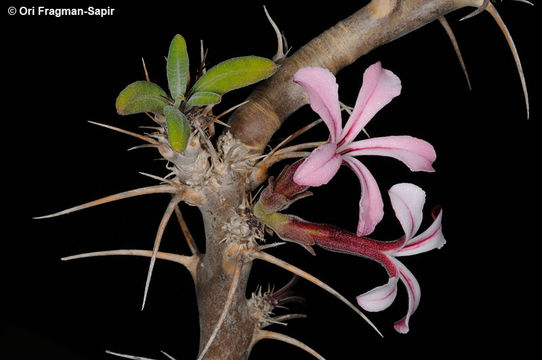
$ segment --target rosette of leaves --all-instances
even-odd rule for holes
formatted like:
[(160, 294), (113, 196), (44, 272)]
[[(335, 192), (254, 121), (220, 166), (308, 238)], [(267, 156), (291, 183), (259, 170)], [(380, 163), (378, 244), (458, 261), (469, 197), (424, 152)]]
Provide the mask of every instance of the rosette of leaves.
[(200, 76), (189, 90), (188, 87), (190, 82), (188, 53), (185, 39), (177, 33), (170, 44), (166, 65), (169, 94), (157, 84), (149, 81), (135, 81), (121, 91), (116, 101), (117, 112), (121, 115), (127, 115), (141, 113), (162, 114), (166, 120), (166, 129), (171, 147), (178, 152), (183, 152), (187, 145), (191, 130), (190, 121), (186, 114), (193, 108), (218, 104), (224, 94), (230, 91), (250, 85), (270, 77), (276, 71), (277, 67), (273, 61), (266, 58), (255, 56), (247, 56), (232, 58), (219, 63)]

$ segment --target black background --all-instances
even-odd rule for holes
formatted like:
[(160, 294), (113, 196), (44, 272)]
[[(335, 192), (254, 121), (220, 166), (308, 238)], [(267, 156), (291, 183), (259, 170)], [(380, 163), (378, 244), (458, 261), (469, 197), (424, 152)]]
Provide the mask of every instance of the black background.
[[(88, 119), (133, 130), (152, 123), (144, 116), (119, 117), (113, 105), (118, 92), (131, 81), (144, 79), (140, 58), (144, 57), (152, 81), (166, 87), (164, 58), (173, 34), (180, 33), (187, 39), (192, 65), (198, 63), (200, 38), (209, 50), (209, 65), (231, 57), (251, 54), (271, 57), (276, 49), (274, 34), (263, 13), (262, 2), (151, 2), (127, 5), (111, 1), (78, 2), (79, 6), (115, 7), (114, 15), (102, 18), (83, 17), (8, 16), (7, 6), (63, 6), (53, 2), (11, 2), (4, 7), (3, 76), (5, 85), (2, 146), (4, 200), (0, 340), (4, 359), (102, 359), (105, 349), (161, 359), (160, 349), (179, 359), (196, 358), (198, 337), (197, 310), (190, 276), (176, 264), (157, 263), (145, 311), (140, 310), (148, 259), (107, 257), (62, 263), (60, 257), (89, 251), (126, 248), (151, 249), (155, 231), (169, 198), (161, 195), (123, 201), (55, 219), (35, 220), (31, 218), (110, 194), (155, 183), (137, 171), (165, 175), (164, 164), (153, 150), (124, 151), (139, 144), (138, 140), (91, 125)], [(435, 174), (413, 173), (397, 161), (383, 158), (363, 158), (384, 191), (397, 182), (414, 182), (427, 190), (427, 210), (438, 203), (444, 207), (444, 232), (448, 242), (444, 249), (402, 259), (420, 281), (423, 297), (407, 335), (396, 334), (391, 325), (406, 313), (407, 301), (403, 287), (391, 309), (369, 316), (386, 335), (383, 340), (336, 299), (301, 280), (295, 290), (308, 301), (305, 306), (292, 305), (292, 310), (308, 314), (305, 320), (292, 320), (287, 328), (273, 327), (307, 343), (329, 359), (404, 356), (427, 358), (444, 355), (491, 354), (511, 350), (520, 356), (532, 343), (530, 326), (537, 328), (539, 307), (536, 292), (539, 277), (534, 257), (541, 237), (534, 230), (539, 199), (537, 130), (540, 114), (540, 83), (536, 8), (510, 1), (496, 4), (514, 37), (524, 68), (531, 97), (531, 119), (527, 121), (522, 92), (512, 56), (496, 25), (487, 14), (459, 23), (467, 9), (448, 16), (461, 46), (474, 89), (470, 92), (450, 43), (437, 22), (368, 54), (338, 75), (341, 101), (353, 105), (366, 67), (378, 60), (401, 78), (404, 92), (374, 118), (367, 128), (371, 136), (412, 135), (433, 143), (438, 155)], [(293, 244), (272, 253), (312, 272), (354, 301), (355, 296), (387, 281), (384, 269), (366, 260), (318, 250), (315, 258)], [(294, 50), (366, 3), (273, 2), (266, 5)], [(355, 230), (359, 189), (354, 175), (345, 169), (327, 186), (315, 190), (315, 196), (298, 203), (288, 211), (306, 218)], [(312, 358), (289, 345), (266, 340), (255, 347), (250, 359)], [(257, 263), (249, 290), (270, 283), (280, 286), (290, 276), (274, 267)], [(317, 117), (306, 106), (293, 116), (272, 143)], [(164, 250), (188, 254), (175, 223), (171, 223), (162, 242)], [(391, 211), (373, 235), (381, 240), (393, 240), (401, 231)], [(195, 236), (202, 241), (201, 220), (195, 208), (183, 207)], [(220, 110), (242, 101), (250, 91), (245, 89), (226, 95)], [(326, 139), (326, 129), (322, 125), (299, 140)]]

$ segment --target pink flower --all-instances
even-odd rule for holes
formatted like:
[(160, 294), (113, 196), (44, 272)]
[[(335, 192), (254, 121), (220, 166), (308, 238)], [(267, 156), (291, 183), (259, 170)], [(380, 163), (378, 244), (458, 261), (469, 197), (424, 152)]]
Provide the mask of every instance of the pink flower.
[(433, 147), (425, 141), (409, 136), (390, 136), (354, 141), (357, 135), (376, 113), (401, 92), (401, 84), (399, 78), (390, 71), (382, 68), (379, 61), (369, 67), (364, 73), (362, 86), (355, 104), (353, 111), (344, 128), (342, 126), (341, 110), (338, 98), (338, 86), (334, 76), (329, 70), (315, 67), (302, 68), (294, 76), (294, 81), (303, 87), (309, 97), (310, 106), (322, 119), (330, 131), (328, 143), (316, 148), (299, 167), (294, 176), (294, 180), (298, 185), (313, 186), (320, 186), (329, 182), (343, 163), (350, 167), (358, 177), (361, 185), (361, 198), (359, 204), (359, 219), (357, 229), (357, 236), (370, 234), (383, 216), (383, 202), (377, 182), (369, 171), (355, 156), (362, 155), (376, 155), (393, 157), (403, 162), (413, 171), (434, 171), (432, 164), (436, 157)]
[(407, 289), (409, 304), (406, 316), (395, 323), (394, 328), (401, 333), (406, 333), (409, 329), (409, 319), (419, 305), (421, 292), (419, 284), (414, 276), (396, 257), (413, 255), (429, 251), (436, 248), (441, 248), (446, 242), (442, 233), (441, 226), (442, 211), (434, 216), (434, 222), (422, 234), (416, 235), (423, 219), (422, 211), (425, 200), (425, 194), (423, 190), (415, 185), (407, 183), (396, 184), (389, 190), (389, 194), (393, 209), (405, 233), (404, 237), (397, 241), (388, 243), (389, 247), (378, 252), (379, 256), (374, 256), (386, 269), (390, 277), (387, 284), (377, 287), (357, 297), (358, 304), (367, 311), (382, 311), (391, 305), (397, 295), (397, 284), (400, 279)]
[[(421, 292), (418, 282), (412, 273), (399, 261), (396, 257), (414, 255), (442, 247), (446, 243), (441, 228), (442, 213), (439, 208), (433, 215), (434, 221), (422, 234), (416, 235), (422, 222), (423, 217), (422, 212), (425, 201), (425, 192), (417, 186), (409, 183), (400, 183), (392, 187), (389, 192), (392, 207), (405, 235), (394, 241), (381, 241), (354, 234), (333, 226), (308, 222), (298, 217), (279, 213), (265, 213), (266, 204), (255, 205), (255, 214), (283, 240), (295, 242), (305, 248), (314, 255), (313, 245), (330, 251), (359, 256), (373, 260), (381, 264), (386, 270), (390, 278), (387, 284), (375, 288), (357, 297), (358, 304), (367, 311), (382, 311), (391, 305), (395, 299), (399, 280), (405, 285), (409, 300), (407, 314), (400, 320), (395, 323), (395, 329), (402, 334), (409, 331), (409, 321), (419, 304)], [(284, 171), (276, 182), (285, 182), (291, 175), (291, 171)], [(270, 204), (274, 204), (274, 197), (270, 196)]]

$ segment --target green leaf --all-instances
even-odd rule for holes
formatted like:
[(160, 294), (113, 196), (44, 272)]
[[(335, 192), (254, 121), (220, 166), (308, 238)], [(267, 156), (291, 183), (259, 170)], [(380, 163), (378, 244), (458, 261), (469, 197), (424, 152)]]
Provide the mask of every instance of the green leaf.
[(166, 119), (168, 136), (170, 144), (173, 149), (178, 152), (183, 152), (187, 146), (188, 141), (190, 136), (190, 126), (184, 114), (175, 107), (169, 105), (164, 108), (164, 114)]
[(218, 64), (206, 72), (194, 85), (192, 89), (193, 92), (213, 92), (221, 95), (232, 90), (247, 86), (267, 78), (271, 76), (276, 71), (277, 67), (273, 61), (265, 58), (254, 56), (247, 56), (229, 59)]
[(187, 110), (193, 107), (198, 106), (204, 106), (212, 104), (218, 104), (221, 100), (221, 95), (211, 92), (196, 92), (187, 100), (186, 107)]
[(182, 36), (177, 34), (173, 39), (170, 45), (167, 61), (167, 76), (170, 94), (176, 103), (179, 103), (185, 94), (189, 76), (189, 59), (185, 40)]
[(122, 90), (116, 100), (116, 104), (117, 112), (121, 115), (127, 115), (145, 112), (160, 113), (167, 104), (167, 93), (159, 86), (151, 82), (145, 81), (136, 81)]

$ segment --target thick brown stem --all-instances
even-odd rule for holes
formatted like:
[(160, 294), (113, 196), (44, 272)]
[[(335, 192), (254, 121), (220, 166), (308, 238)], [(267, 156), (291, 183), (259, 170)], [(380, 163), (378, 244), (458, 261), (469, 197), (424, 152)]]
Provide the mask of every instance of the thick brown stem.
[(214, 331), (224, 309), (228, 295), (232, 287), (232, 279), (236, 273), (238, 265), (242, 265), (238, 285), (234, 288), (233, 299), (225, 318), (203, 359), (208, 360), (242, 360), (248, 358), (250, 347), (255, 326), (255, 321), (248, 309), (246, 295), (246, 287), (251, 268), (251, 262), (239, 262), (244, 236), (248, 233), (242, 229), (237, 231), (231, 227), (243, 226), (239, 220), (243, 218), (238, 209), (245, 195), (244, 184), (240, 177), (227, 180), (219, 193), (212, 191), (207, 192), (206, 204), (200, 207), (204, 220), (206, 240), (206, 250), (198, 265), (196, 283), (196, 292), (200, 317), (200, 353), (205, 347)]
[[(245, 264), (242, 269), (239, 285), (236, 289), (230, 309), (226, 315), (225, 319), (204, 357), (207, 360), (240, 360), (248, 358), (253, 333), (256, 325), (254, 319), (250, 316), (247, 306), (247, 300), (245, 296), (246, 286), (251, 268), (250, 264)], [(202, 351), (212, 334), (224, 308), (229, 290), (233, 274), (226, 273), (222, 267), (222, 261), (213, 261), (211, 254), (206, 254), (198, 269), (196, 289), (200, 319), (200, 352)]]
[[(410, 32), (452, 11), (465, 6), (480, 6), (483, 0), (373, 0), (370, 4), (317, 37), (281, 64), (279, 71), (271, 78), (257, 88), (249, 97), (250, 102), (237, 109), (230, 120), (232, 134), (254, 152), (261, 152), (273, 134), (287, 117), (308, 101), (300, 87), (292, 82), (292, 76), (300, 68), (306, 66), (319, 66), (328, 68), (335, 73), (371, 50)], [(207, 187), (203, 195), (206, 203), (199, 205), (205, 223), (206, 251), (198, 263), (196, 282), (196, 289), (200, 319), (200, 352), (206, 350), (203, 360), (247, 360), (258, 321), (251, 314), (245, 295), (251, 264), (244, 262), (239, 274), (239, 256), (243, 250), (243, 239), (250, 241), (251, 235), (233, 225), (246, 226), (240, 206), (243, 202), (246, 179), (240, 175), (224, 173), (224, 178), (215, 183), (222, 185), (218, 188)], [(234, 288), (232, 280), (238, 276), (238, 281)], [(223, 316), (225, 303), (227, 311)]]
[(284, 61), (275, 75), (257, 87), (249, 97), (250, 102), (238, 109), (230, 118), (231, 133), (255, 152), (261, 152), (271, 137), (288, 116), (307, 103), (307, 98), (301, 87), (291, 81), (297, 69), (308, 66), (317, 66), (326, 68), (335, 73), (370, 51), (386, 43), (390, 42), (423, 26), (454, 10), (468, 6), (482, 6), (483, 0), (374, 0), (366, 6), (321, 34)]

